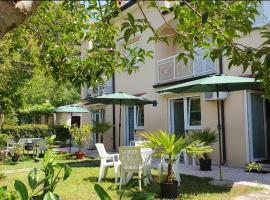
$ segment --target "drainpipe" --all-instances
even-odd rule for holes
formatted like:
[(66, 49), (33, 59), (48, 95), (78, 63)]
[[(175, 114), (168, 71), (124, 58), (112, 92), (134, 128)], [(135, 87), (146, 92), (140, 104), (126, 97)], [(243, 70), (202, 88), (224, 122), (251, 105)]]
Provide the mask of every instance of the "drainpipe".
[[(221, 111), (220, 115), (221, 113), (221, 127), (222, 139), (222, 143), (223, 159), (222, 164), (226, 163), (226, 144), (225, 127), (225, 111), (224, 100), (221, 100), (220, 103)], [(219, 59), (219, 70), (220, 74), (223, 74), (223, 59), (222, 54)]]
[[(115, 135), (116, 135), (115, 120), (115, 105), (112, 106), (113, 120), (113, 150), (117, 149), (116, 148), (116, 140)], [(112, 78), (112, 92), (115, 93), (115, 73), (113, 73)]]

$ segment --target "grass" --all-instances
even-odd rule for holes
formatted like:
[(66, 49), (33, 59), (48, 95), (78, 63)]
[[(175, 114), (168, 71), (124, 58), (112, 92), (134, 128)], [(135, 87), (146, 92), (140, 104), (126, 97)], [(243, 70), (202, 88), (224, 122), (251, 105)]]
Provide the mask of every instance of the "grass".
[[(56, 191), (64, 200), (74, 200), (78, 199), (85, 200), (99, 200), (94, 190), (94, 185), (97, 181), (99, 172), (99, 161), (94, 159), (88, 158), (80, 161), (76, 160), (62, 160), (59, 162), (64, 162), (72, 167), (72, 172), (70, 178), (58, 185)], [(260, 190), (259, 188), (244, 186), (236, 186), (232, 188), (215, 187), (208, 184), (209, 178), (200, 178), (192, 176), (181, 175), (182, 180), (182, 184), (179, 188), (179, 195), (178, 199), (185, 200), (217, 200), (215, 199), (224, 200), (236, 196), (241, 195)], [(117, 188), (117, 186), (114, 182), (114, 178), (113, 169), (109, 169), (107, 178), (100, 185), (111, 195), (112, 199), (119, 199), (120, 192)], [(0, 167), (0, 170), (7, 169), (17, 169), (38, 167), (42, 164), (39, 162), (35, 162), (31, 159), (26, 157), (23, 161), (15, 165), (10, 165), (9, 161), (4, 162)], [(8, 174), (5, 178), (0, 181), (0, 186), (7, 185), (11, 191), (13, 188), (14, 180), (18, 179), (24, 181), (22, 182), (27, 183), (27, 172), (19, 172), (12, 174)], [(159, 187), (157, 175), (157, 170), (153, 170), (153, 174), (155, 181), (146, 187), (143, 188), (143, 191), (159, 193)], [(129, 199), (134, 193), (138, 191), (137, 183), (134, 188), (127, 190), (122, 199)]]

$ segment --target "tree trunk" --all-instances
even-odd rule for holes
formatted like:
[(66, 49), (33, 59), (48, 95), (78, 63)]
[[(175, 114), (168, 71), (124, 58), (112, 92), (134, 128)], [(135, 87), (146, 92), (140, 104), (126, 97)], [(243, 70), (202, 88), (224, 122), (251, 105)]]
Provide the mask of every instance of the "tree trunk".
[(173, 179), (173, 174), (172, 165), (172, 161), (171, 156), (169, 156), (168, 163), (168, 173), (166, 179), (166, 183), (172, 183)]
[(17, 0), (10, 0), (6, 1), (0, 1), (0, 38), (4, 36), (7, 32), (21, 24), (27, 17), (31, 15), (34, 10), (42, 3), (42, 1), (36, 0), (21, 1)]

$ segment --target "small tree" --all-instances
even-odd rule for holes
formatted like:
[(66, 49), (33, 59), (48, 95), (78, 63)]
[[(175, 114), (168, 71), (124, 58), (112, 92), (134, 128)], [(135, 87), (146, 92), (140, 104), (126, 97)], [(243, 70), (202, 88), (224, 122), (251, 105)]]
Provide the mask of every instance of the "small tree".
[(211, 146), (207, 146), (201, 145), (201, 141), (195, 141), (190, 138), (185, 138), (181, 137), (177, 138), (175, 134), (171, 134), (165, 131), (160, 130), (154, 133), (144, 133), (140, 134), (148, 141), (144, 142), (143, 146), (151, 148), (154, 150), (156, 156), (161, 156), (162, 159), (165, 156), (169, 157), (168, 158), (168, 168), (167, 175), (164, 182), (167, 183), (173, 183), (174, 179), (172, 165), (173, 167), (173, 162), (182, 151), (186, 149), (187, 153), (194, 154), (201, 156), (205, 153), (211, 152), (212, 150)]
[(84, 142), (86, 142), (87, 138), (90, 136), (91, 132), (91, 125), (89, 124), (85, 124), (81, 127), (73, 126), (69, 127), (70, 134), (73, 136), (75, 142), (79, 147), (79, 152), (81, 152), (81, 149)]
[(101, 136), (101, 142), (103, 142), (103, 134), (107, 132), (112, 126), (110, 123), (106, 122), (96, 122), (93, 127), (92, 130), (92, 132), (97, 134), (97, 139), (100, 134)]

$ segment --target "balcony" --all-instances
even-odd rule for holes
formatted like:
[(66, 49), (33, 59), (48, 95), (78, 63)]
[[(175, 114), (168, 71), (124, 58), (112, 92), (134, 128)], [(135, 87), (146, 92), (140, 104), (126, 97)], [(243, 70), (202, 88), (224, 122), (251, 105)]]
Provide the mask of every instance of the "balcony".
[(107, 81), (106, 80), (104, 84), (100, 84), (95, 87), (91, 87), (87, 89), (86, 94), (87, 97), (93, 97), (100, 96), (106, 94), (111, 94), (113, 92), (112, 83), (112, 79), (111, 79)]
[(177, 62), (177, 55), (176, 55), (159, 60), (156, 63), (156, 84), (160, 84), (174, 81), (188, 79), (188, 78), (197, 77), (210, 74), (216, 73), (216, 67), (215, 62), (214, 62), (209, 58), (203, 59), (203, 51), (200, 51), (195, 57), (193, 61), (190, 60), (187, 64), (186, 66), (183, 61)]

